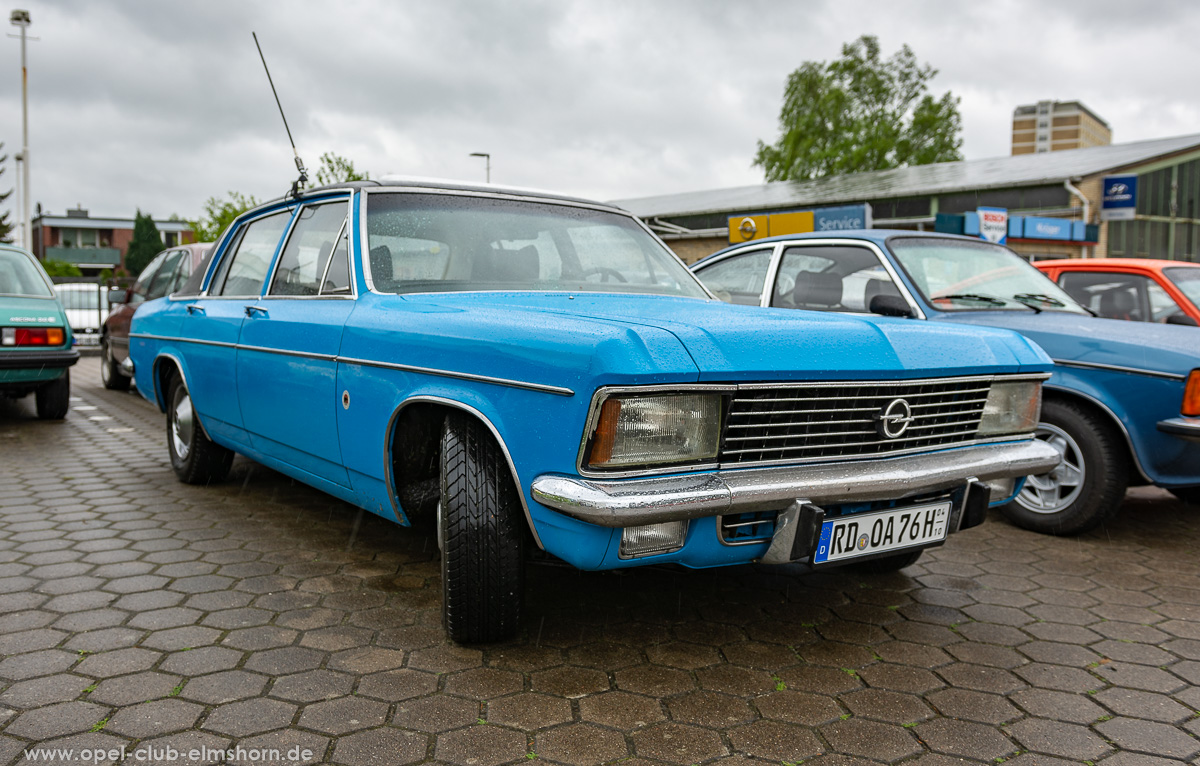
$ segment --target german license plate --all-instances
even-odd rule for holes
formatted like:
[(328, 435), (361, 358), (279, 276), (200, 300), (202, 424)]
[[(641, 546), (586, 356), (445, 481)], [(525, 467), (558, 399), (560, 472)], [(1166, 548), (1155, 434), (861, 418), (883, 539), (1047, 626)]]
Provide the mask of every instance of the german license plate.
[(952, 503), (946, 501), (868, 514), (857, 514), (830, 519), (823, 523), (813, 560), (814, 564), (829, 563), (896, 550), (922, 546), (945, 539)]

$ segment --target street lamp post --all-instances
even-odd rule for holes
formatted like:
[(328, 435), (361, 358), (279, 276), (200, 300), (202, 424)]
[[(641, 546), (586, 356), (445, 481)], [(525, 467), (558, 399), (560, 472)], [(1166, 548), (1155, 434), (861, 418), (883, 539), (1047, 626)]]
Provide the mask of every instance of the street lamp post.
[(19, 156), (22, 166), (22, 191), (21, 195), (23, 244), (26, 249), (32, 251), (32, 223), (30, 217), (30, 161), (28, 137), (27, 76), (26, 55), (26, 31), (31, 22), (29, 11), (24, 10), (13, 10), (10, 16), (10, 22), (20, 28), (22, 81), (22, 150)]
[(474, 152), (468, 156), (475, 157), (480, 157), (485, 158), (486, 178), (486, 182), (490, 184), (490, 153)]

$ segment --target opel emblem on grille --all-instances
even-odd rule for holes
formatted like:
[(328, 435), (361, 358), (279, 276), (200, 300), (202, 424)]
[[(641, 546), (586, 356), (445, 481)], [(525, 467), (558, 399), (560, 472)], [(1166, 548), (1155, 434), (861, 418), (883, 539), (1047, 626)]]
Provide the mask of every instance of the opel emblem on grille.
[(881, 436), (891, 439), (897, 438), (904, 434), (914, 420), (911, 407), (905, 399), (895, 399), (884, 409), (876, 415), (877, 421), (877, 429)]

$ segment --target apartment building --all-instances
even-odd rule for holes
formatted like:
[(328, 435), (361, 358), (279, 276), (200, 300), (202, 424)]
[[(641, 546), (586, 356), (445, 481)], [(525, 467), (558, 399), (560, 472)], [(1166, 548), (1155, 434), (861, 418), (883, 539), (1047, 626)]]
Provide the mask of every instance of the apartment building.
[(1060, 102), (1052, 101), (1041, 101), (1035, 104), (1017, 106), (1013, 113), (1012, 132), (1012, 155), (1030, 154), (1107, 145), (1112, 144), (1112, 132), (1107, 123), (1081, 103), (1077, 101)]

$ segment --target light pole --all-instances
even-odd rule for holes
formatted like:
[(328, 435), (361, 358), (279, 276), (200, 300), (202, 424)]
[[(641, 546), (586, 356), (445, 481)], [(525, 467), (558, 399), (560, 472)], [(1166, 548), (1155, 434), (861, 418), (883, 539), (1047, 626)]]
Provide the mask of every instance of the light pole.
[(475, 157), (480, 157), (485, 158), (486, 166), (486, 182), (490, 184), (490, 153), (474, 152), (468, 156)]
[(31, 22), (29, 11), (24, 10), (12, 10), (9, 21), (20, 29), (22, 81), (22, 151), (18, 157), (22, 164), (22, 191), (21, 195), (23, 244), (26, 249), (32, 251), (32, 225), (30, 217), (30, 166), (28, 130), (27, 81), (26, 52), (26, 31)]

